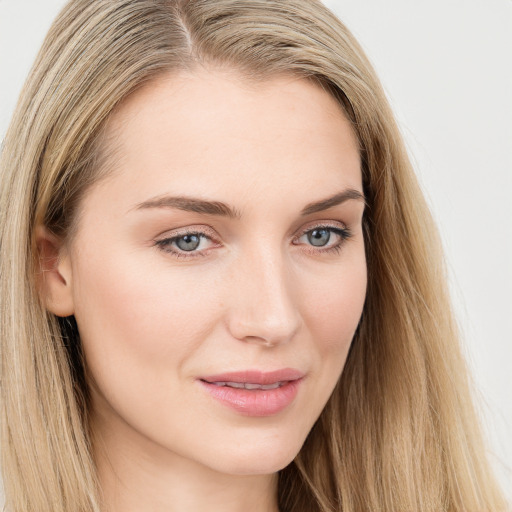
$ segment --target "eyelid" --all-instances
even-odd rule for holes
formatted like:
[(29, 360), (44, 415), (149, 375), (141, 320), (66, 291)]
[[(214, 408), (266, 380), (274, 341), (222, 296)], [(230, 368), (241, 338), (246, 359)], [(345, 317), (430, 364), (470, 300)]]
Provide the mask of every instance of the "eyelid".
[[(200, 225), (192, 225), (165, 232), (154, 239), (153, 245), (156, 246), (161, 250), (177, 258), (191, 259), (207, 255), (209, 251), (219, 245), (218, 237), (213, 229), (208, 226)], [(186, 235), (196, 235), (210, 240), (213, 246), (199, 251), (184, 251), (177, 248), (172, 248), (172, 242)]]
[[(192, 225), (167, 231), (155, 238), (154, 245), (177, 258), (191, 259), (208, 255), (211, 249), (222, 246), (218, 236), (210, 226), (200, 225)], [(292, 238), (292, 245), (308, 245), (298, 243), (298, 240), (306, 234), (316, 229), (324, 229), (331, 230), (340, 240), (336, 243), (325, 247), (321, 246), (316, 247), (310, 246), (305, 250), (316, 254), (332, 251), (339, 251), (341, 247), (352, 235), (350, 229), (342, 222), (330, 220), (328, 221), (317, 220), (309, 223), (302, 227)], [(205, 238), (212, 242), (212, 246), (198, 251), (185, 251), (178, 248), (172, 248), (172, 242), (177, 239), (187, 235), (197, 235)]]
[(212, 239), (218, 238), (218, 236), (213, 228), (207, 225), (188, 225), (181, 228), (176, 228), (171, 230), (167, 230), (163, 232), (155, 237), (155, 241), (161, 240), (165, 240), (182, 236), (189, 234), (201, 234), (206, 236)]
[[(334, 254), (338, 254), (342, 251), (345, 244), (353, 235), (351, 229), (342, 222), (334, 221), (329, 221), (325, 222), (317, 221), (302, 227), (298, 234), (293, 239), (292, 244), (299, 246), (299, 245), (303, 246), (303, 251), (313, 256)], [(311, 244), (299, 242), (302, 237), (315, 230), (319, 230), (321, 229), (329, 230), (337, 237), (337, 241), (329, 245), (321, 246), (315, 246)]]
[(330, 221), (316, 220), (318, 221), (313, 221), (301, 227), (297, 233), (292, 239), (295, 239), (299, 238), (305, 234), (315, 229), (319, 229), (323, 228), (337, 230), (348, 230), (347, 225), (341, 222), (337, 221), (329, 220)]

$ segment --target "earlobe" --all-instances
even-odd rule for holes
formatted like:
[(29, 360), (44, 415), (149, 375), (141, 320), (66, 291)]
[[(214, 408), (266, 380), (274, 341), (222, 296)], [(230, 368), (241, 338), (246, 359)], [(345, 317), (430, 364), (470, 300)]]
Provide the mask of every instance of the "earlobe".
[(52, 313), (61, 317), (69, 316), (74, 314), (74, 307), (72, 289), (72, 273), (71, 264), (68, 252), (61, 240), (50, 232), (45, 226), (38, 226), (35, 231), (35, 236), (37, 251), (37, 255), (39, 264), (37, 270), (36, 281), (41, 299), (46, 308)]

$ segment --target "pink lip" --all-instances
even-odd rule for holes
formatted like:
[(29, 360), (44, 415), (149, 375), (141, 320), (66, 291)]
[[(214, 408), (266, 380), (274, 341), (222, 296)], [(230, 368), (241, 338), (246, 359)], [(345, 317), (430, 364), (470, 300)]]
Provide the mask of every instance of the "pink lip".
[[(199, 380), (200, 384), (216, 399), (240, 413), (247, 416), (270, 416), (278, 413), (291, 404), (297, 394), (299, 385), (305, 375), (298, 370), (287, 368), (269, 372), (264, 372), (256, 370), (251, 370), (213, 375), (204, 377)], [(263, 390), (259, 389), (251, 390), (215, 385), (216, 382), (228, 382), (249, 383), (261, 385), (269, 385), (279, 382), (284, 382), (283, 386), (273, 389)]]

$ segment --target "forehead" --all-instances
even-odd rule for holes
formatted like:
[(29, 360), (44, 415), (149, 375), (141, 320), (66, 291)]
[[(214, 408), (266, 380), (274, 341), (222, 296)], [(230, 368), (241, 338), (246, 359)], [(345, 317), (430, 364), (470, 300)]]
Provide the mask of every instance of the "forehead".
[(288, 75), (276, 76), (262, 82), (249, 82), (234, 71), (202, 69), (194, 72), (162, 76), (137, 91), (124, 101), (109, 120), (107, 131), (116, 148), (112, 174), (127, 200), (135, 204), (152, 195), (170, 193), (202, 195), (228, 201), (234, 198), (248, 198), (252, 194), (263, 198), (273, 186), (296, 191), (305, 186), (303, 202), (310, 202), (312, 193), (323, 197), (332, 191), (332, 187), (361, 189), (360, 163), (357, 139), (338, 102), (318, 85), (308, 80)]

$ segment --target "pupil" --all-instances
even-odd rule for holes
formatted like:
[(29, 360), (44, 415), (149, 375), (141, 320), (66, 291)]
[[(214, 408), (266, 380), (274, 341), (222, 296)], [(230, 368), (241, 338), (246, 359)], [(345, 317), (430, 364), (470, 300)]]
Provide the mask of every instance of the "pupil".
[(200, 242), (200, 237), (197, 235), (184, 235), (176, 240), (176, 244), (180, 250), (187, 251), (193, 251), (199, 246)]
[(311, 245), (318, 246), (325, 246), (329, 242), (330, 238), (330, 231), (326, 229), (315, 229), (308, 234), (308, 239)]

